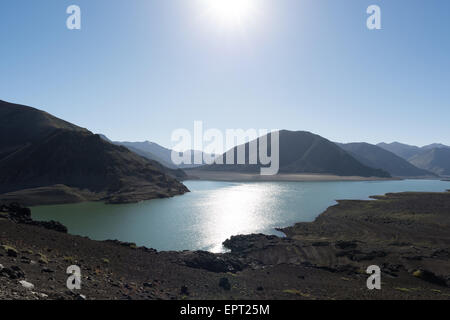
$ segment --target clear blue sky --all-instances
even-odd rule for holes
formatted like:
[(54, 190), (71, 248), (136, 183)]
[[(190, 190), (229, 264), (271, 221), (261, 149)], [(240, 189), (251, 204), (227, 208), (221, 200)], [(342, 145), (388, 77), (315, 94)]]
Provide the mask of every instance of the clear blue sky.
[[(0, 99), (37, 107), (64, 119), (116, 140), (151, 140), (170, 147), (171, 131), (178, 128), (192, 129), (194, 120), (203, 120), (207, 128), (254, 128), (307, 130), (339, 142), (366, 141), (371, 143), (397, 141), (421, 145), (436, 142), (450, 144), (450, 1), (380, 0), (258, 0), (258, 11), (251, 14), (240, 26), (225, 26), (206, 14), (205, 6), (194, 0), (2, 0), (0, 4)], [(369, 31), (366, 27), (366, 7), (377, 3), (382, 9), (382, 31)], [(73, 3), (82, 8), (82, 31), (71, 31), (66, 28), (66, 8)]]

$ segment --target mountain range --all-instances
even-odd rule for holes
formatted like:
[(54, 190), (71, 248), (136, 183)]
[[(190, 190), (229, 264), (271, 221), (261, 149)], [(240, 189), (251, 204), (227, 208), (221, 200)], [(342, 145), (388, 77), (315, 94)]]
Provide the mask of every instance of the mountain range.
[[(317, 174), (330, 174), (340, 176), (384, 177), (385, 178), (392, 176), (386, 171), (381, 169), (370, 167), (362, 163), (349, 153), (341, 148), (336, 144), (318, 135), (309, 132), (301, 131), (291, 131), (283, 130), (279, 132), (279, 158), (280, 160), (279, 173), (286, 174), (314, 173)], [(229, 151), (234, 153), (234, 164), (216, 164), (201, 167), (197, 170), (220, 171), (231, 171), (243, 173), (258, 173), (263, 166), (258, 159), (258, 164), (252, 165), (251, 164), (243, 165), (237, 164), (237, 154), (238, 146)], [(250, 143), (245, 144), (246, 157), (245, 162), (249, 163)], [(270, 137), (267, 137), (268, 145), (268, 154), (271, 154)], [(226, 158), (226, 153), (221, 156), (224, 163)], [(259, 147), (261, 138), (257, 138), (257, 143)], [(255, 151), (259, 153), (259, 148)]]
[(349, 143), (347, 144), (337, 144), (342, 148), (351, 154), (359, 161), (367, 166), (382, 169), (388, 172), (395, 177), (431, 177), (436, 176), (436, 174), (426, 170), (419, 168), (397, 155), (378, 146), (366, 143)]
[(204, 162), (201, 164), (194, 164), (194, 160), (196, 156), (202, 159), (209, 154), (207, 154), (201, 151), (193, 150), (188, 150), (184, 152), (179, 153), (181, 157), (185, 153), (190, 153), (191, 157), (191, 161), (190, 164), (184, 164), (177, 165), (173, 163), (172, 158), (172, 150), (164, 147), (156, 143), (148, 141), (140, 142), (126, 142), (112, 141), (104, 135), (100, 134), (103, 139), (117, 145), (123, 146), (136, 153), (148, 159), (156, 161), (164, 165), (165, 167), (175, 169), (184, 169), (195, 168), (205, 164)]
[(109, 143), (86, 129), (82, 128), (37, 109), (21, 105), (0, 101), (0, 194), (0, 199), (7, 200), (24, 199), (29, 195), (30, 202), (21, 201), (27, 205), (36, 200), (46, 203), (58, 202), (60, 198), (83, 200), (87, 198), (114, 203), (133, 202), (141, 200), (177, 195), (189, 191), (176, 179), (185, 177), (184, 171), (166, 168), (156, 161), (146, 159), (130, 151), (126, 148)]
[[(380, 174), (380, 170), (375, 176), (386, 177), (386, 171), (391, 177), (408, 178), (413, 178), (436, 177), (438, 173), (420, 168), (399, 156), (379, 146), (366, 143), (336, 143), (340, 149), (344, 150), (361, 164), (372, 169), (379, 169), (385, 173)], [(147, 141), (145, 142), (112, 142), (116, 144), (125, 146), (131, 150), (147, 158), (162, 162), (166, 167), (187, 169), (196, 168), (200, 170), (248, 173), (255, 173), (259, 171), (261, 166), (257, 165), (216, 165), (199, 167), (199, 165), (183, 165), (177, 166), (171, 162), (171, 150), (152, 142)], [(280, 136), (282, 140), (291, 139), (296, 141), (283, 141), (290, 149), (285, 152), (280, 153), (283, 164), (294, 160), (290, 158), (293, 153), (289, 150), (296, 150), (298, 157), (302, 156), (302, 151), (298, 147), (308, 143), (308, 138), (314, 135), (308, 132), (299, 132), (296, 137), (288, 137), (290, 132), (284, 130)], [(306, 164), (309, 160), (303, 159), (304, 168), (300, 167), (295, 168), (291, 166), (287, 168), (283, 167), (279, 173), (325, 173), (343, 175), (341, 170), (334, 168), (320, 167), (315, 167), (310, 164)], [(439, 144), (435, 144), (424, 147), (426, 149), (431, 150), (435, 147), (444, 146)], [(326, 152), (322, 149), (321, 153), (324, 157), (330, 159), (329, 151)], [(304, 150), (307, 159), (311, 154)], [(316, 159), (310, 162), (317, 164)], [(245, 146), (247, 154), (249, 146)], [(315, 135), (318, 138), (325, 139), (316, 135)], [(369, 173), (364, 174), (374, 174), (373, 172)], [(246, 161), (248, 164), (248, 155)], [(224, 155), (221, 156), (223, 160)]]
[(376, 146), (378, 146), (393, 153), (406, 160), (417, 167), (432, 172), (437, 175), (444, 176), (450, 176), (450, 147), (443, 144), (436, 143), (421, 147), (399, 143), (400, 142), (394, 142), (389, 144), (385, 143), (381, 143)]
[[(90, 200), (100, 200), (111, 203), (123, 203), (177, 195), (189, 191), (179, 180), (188, 177), (183, 170), (198, 166), (194, 165), (175, 166), (171, 160), (172, 150), (151, 142), (113, 142), (103, 135), (96, 135), (86, 129), (34, 108), (0, 101), (0, 200), (21, 202), (26, 205), (74, 202)], [(280, 174), (300, 174), (305, 173), (368, 177), (430, 177), (450, 175), (450, 147), (438, 143), (420, 148), (397, 143), (373, 145), (365, 143), (342, 144), (333, 142), (310, 132), (281, 130), (279, 134)], [(235, 161), (230, 165), (202, 165), (195, 170), (246, 173), (259, 173), (262, 164), (237, 165), (237, 146), (229, 151), (235, 153)], [(249, 163), (250, 142), (242, 146), (246, 151), (246, 163)], [(202, 151), (192, 151), (192, 160), (195, 153), (201, 155)], [(272, 152), (269, 140), (269, 154)], [(224, 154), (218, 157), (226, 158)]]

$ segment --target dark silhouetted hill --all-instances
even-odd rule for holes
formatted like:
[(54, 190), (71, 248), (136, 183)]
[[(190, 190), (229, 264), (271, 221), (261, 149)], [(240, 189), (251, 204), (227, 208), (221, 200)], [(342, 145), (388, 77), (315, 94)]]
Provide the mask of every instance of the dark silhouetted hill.
[[(167, 169), (160, 164), (137, 155), (125, 148), (110, 143), (84, 129), (39, 110), (25, 106), (0, 101), (0, 193), (9, 193), (21, 190), (58, 185), (63, 185), (80, 190), (87, 190), (96, 194), (107, 202), (131, 202), (159, 197), (165, 197), (187, 192), (186, 187), (177, 181), (173, 176), (184, 176), (183, 171)], [(14, 197), (9, 194), (7, 198)]]
[[(341, 176), (384, 177), (390, 177), (389, 173), (383, 170), (369, 167), (360, 162), (347, 152), (332, 142), (318, 135), (302, 131), (291, 131), (283, 130), (279, 132), (280, 158), (280, 168), (279, 173), (288, 174), (310, 173), (323, 174), (331, 174)], [(235, 163), (230, 165), (225, 165), (215, 164), (201, 167), (200, 170), (221, 171), (228, 171), (248, 173), (258, 173), (261, 167), (260, 162), (256, 165), (249, 165), (249, 143), (245, 144), (246, 156), (246, 165), (237, 165), (237, 147), (231, 150), (235, 155)], [(269, 154), (271, 153), (270, 138), (268, 138), (269, 150)], [(225, 154), (222, 158), (225, 164)]]

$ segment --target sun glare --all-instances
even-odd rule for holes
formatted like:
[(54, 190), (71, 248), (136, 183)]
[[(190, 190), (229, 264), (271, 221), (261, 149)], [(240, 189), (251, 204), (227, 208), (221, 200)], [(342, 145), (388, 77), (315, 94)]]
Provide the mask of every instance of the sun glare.
[(206, 7), (207, 15), (218, 22), (229, 25), (241, 25), (254, 16), (256, 8), (255, 5), (255, 0), (203, 0), (203, 2)]

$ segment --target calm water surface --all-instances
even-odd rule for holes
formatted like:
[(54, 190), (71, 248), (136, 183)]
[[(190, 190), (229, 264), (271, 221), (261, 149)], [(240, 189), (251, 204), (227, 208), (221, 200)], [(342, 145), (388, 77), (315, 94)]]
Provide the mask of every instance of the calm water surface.
[(282, 235), (273, 228), (290, 226), (298, 222), (307, 222), (312, 221), (329, 206), (335, 204), (337, 199), (366, 199), (370, 196), (384, 194), (390, 192), (415, 191), (444, 191), (450, 188), (450, 182), (431, 180), (406, 180), (400, 181), (344, 182), (266, 182), (244, 183), (197, 181), (185, 181), (186, 186), (192, 191), (188, 194), (168, 199), (159, 199), (136, 204), (118, 205), (107, 205), (100, 203), (89, 203), (36, 207), (32, 209), (33, 218), (37, 220), (57, 220), (67, 226), (70, 233), (89, 237), (96, 240), (117, 239), (123, 241), (131, 242), (160, 250), (195, 250), (199, 249), (218, 252), (223, 250), (221, 243), (232, 235), (258, 233)]

